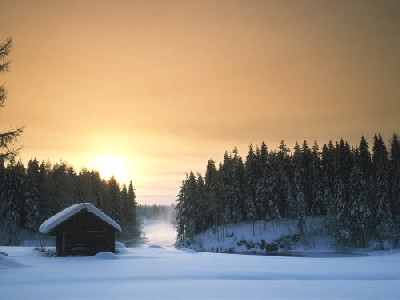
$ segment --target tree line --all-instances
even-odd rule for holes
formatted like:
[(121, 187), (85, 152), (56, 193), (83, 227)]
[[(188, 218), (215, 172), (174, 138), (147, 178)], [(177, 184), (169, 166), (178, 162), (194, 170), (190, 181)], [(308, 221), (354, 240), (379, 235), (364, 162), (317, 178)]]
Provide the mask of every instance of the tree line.
[(122, 233), (125, 238), (137, 235), (136, 212), (136, 197), (132, 182), (128, 186), (119, 184), (113, 176), (108, 180), (102, 179), (98, 171), (83, 169), (77, 174), (73, 167), (64, 162), (60, 162), (53, 165), (48, 162), (39, 162), (35, 159), (31, 159), (26, 167), (20, 162), (10, 161), (7, 166), (0, 160), (0, 222), (7, 239), (6, 243), (10, 245), (19, 245), (19, 230), (24, 229), (36, 233), (41, 223), (63, 209), (77, 203), (90, 202), (120, 224), (122, 228)]
[(298, 220), (299, 235), (304, 234), (305, 216), (326, 216), (326, 226), (339, 245), (365, 247), (369, 241), (389, 241), (398, 242), (400, 235), (400, 148), (398, 136), (394, 134), (390, 142), (390, 149), (388, 150), (380, 134), (373, 136), (372, 155), (366, 139), (362, 136), (358, 147), (352, 147), (343, 139), (335, 143), (331, 141), (320, 149), (316, 141), (311, 148), (305, 140), (301, 145), (296, 142), (292, 152), (282, 140), (277, 150), (269, 151), (264, 141), (260, 147), (250, 145), (245, 161), (240, 157), (236, 148), (231, 153), (225, 152), (223, 160), (217, 168), (214, 160), (209, 160), (204, 177), (200, 174), (189, 173), (183, 181), (176, 202), (178, 239), (187, 239), (210, 228), (225, 224), (236, 223), (244, 221), (273, 220), (285, 218)]
[(138, 219), (151, 220), (159, 221), (163, 221), (171, 223), (175, 223), (175, 206), (173, 205), (159, 205), (155, 204), (151, 205), (145, 205), (138, 205), (137, 207), (137, 211)]

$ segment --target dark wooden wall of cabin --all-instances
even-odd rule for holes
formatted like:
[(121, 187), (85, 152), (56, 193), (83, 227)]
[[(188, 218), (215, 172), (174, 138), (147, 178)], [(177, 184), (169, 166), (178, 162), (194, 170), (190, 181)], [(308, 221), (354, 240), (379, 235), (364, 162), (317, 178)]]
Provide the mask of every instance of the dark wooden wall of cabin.
[(76, 255), (93, 255), (99, 252), (115, 252), (115, 230), (111, 225), (89, 212), (83, 211), (76, 214), (72, 217), (55, 228), (54, 233), (56, 237), (57, 256)]

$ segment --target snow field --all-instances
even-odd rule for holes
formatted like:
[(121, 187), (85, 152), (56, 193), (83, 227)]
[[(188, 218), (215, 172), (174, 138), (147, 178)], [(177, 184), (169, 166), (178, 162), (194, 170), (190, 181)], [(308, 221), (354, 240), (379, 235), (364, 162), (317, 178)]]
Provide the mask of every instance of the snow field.
[[(275, 257), (208, 253), (200, 253), (170, 249), (149, 247), (126, 249), (125, 253), (116, 255), (117, 259), (110, 252), (91, 257), (42, 257), (30, 247), (0, 247), (0, 251), (8, 252), (9, 256), (0, 259), (0, 299), (398, 299), (400, 294), (400, 253), (362, 257), (338, 258)], [(4, 261), (12, 261), (23, 266), (15, 267), (5, 264)]]

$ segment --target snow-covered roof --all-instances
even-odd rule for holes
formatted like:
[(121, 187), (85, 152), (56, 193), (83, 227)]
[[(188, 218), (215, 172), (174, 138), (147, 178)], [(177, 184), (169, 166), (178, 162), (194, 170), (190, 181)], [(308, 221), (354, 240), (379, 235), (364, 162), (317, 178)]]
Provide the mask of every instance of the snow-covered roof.
[(51, 217), (40, 225), (39, 231), (46, 234), (48, 233), (57, 226), (70, 218), (77, 213), (83, 210), (87, 210), (87, 211), (92, 213), (113, 227), (120, 232), (122, 231), (120, 225), (111, 218), (105, 214), (100, 210), (90, 203), (82, 203), (78, 204), (75, 204), (61, 211), (55, 215)]

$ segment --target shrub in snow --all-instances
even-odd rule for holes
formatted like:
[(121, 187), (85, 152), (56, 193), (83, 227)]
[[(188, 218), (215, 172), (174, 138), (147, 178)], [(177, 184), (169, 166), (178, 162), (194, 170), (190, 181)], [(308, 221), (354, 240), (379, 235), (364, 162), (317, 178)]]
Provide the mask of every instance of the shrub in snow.
[(269, 244), (266, 244), (265, 247), (266, 252), (277, 252), (278, 250), (279, 249), (277, 244), (273, 243)]
[(54, 257), (58, 255), (57, 254), (54, 248), (52, 249), (47, 248), (43, 247), (37, 247), (32, 250), (37, 253), (38, 253), (42, 256), (50, 257)]

